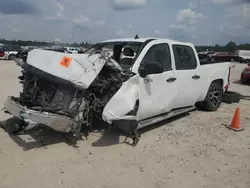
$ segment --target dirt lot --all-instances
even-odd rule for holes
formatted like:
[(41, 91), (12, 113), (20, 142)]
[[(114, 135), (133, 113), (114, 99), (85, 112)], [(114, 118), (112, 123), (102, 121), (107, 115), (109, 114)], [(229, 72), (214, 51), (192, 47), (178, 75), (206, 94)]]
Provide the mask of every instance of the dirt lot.
[[(202, 187), (211, 188), (250, 188), (250, 131), (249, 122), (250, 101), (242, 100), (239, 105), (241, 109), (241, 123), (246, 129), (242, 132), (236, 132), (226, 129), (223, 124), (230, 124), (237, 104), (229, 105), (223, 104), (218, 112), (207, 112), (195, 111), (186, 116), (162, 123), (161, 126), (153, 126), (151, 131), (145, 130), (139, 143), (135, 148), (123, 142), (125, 137), (116, 132), (102, 134), (96, 133), (91, 134), (88, 139), (78, 143), (79, 148), (72, 147), (67, 136), (45, 129), (40, 132), (35, 132), (17, 137), (9, 135), (0, 128), (0, 188), (50, 188), (54, 187), (67, 188), (99, 187), (126, 188), (156, 188), (160, 187), (187, 188), (198, 188)], [(20, 89), (17, 77), (20, 73), (20, 68), (10, 61), (0, 61), (0, 109), (2, 109), (4, 101), (8, 95), (17, 95)], [(236, 64), (232, 71), (232, 80), (236, 82), (231, 85), (231, 89), (250, 96), (250, 87), (241, 85), (237, 82), (244, 65)], [(0, 121), (9, 117), (0, 111)]]

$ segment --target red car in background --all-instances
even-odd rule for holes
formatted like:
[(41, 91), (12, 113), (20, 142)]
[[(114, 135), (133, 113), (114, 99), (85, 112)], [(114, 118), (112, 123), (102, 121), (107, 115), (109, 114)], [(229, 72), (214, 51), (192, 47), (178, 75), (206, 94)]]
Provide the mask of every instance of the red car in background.
[(213, 54), (210, 54), (207, 58), (208, 60), (213, 62), (216, 61), (223, 61), (232, 62), (236, 61), (237, 57), (234, 53), (226, 52), (217, 52)]
[(248, 64), (248, 67), (245, 67), (242, 72), (241, 75), (241, 82), (244, 83), (250, 83), (250, 64)]
[(0, 46), (0, 57), (4, 57), (5, 55), (5, 49), (4, 48)]

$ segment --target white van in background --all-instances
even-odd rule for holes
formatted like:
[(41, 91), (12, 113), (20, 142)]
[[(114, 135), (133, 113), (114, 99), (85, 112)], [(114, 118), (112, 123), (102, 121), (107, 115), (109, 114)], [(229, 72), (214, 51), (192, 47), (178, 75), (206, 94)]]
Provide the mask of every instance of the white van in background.
[(237, 50), (236, 53), (237, 57), (238, 55), (242, 60), (242, 62), (246, 63), (250, 63), (250, 50)]

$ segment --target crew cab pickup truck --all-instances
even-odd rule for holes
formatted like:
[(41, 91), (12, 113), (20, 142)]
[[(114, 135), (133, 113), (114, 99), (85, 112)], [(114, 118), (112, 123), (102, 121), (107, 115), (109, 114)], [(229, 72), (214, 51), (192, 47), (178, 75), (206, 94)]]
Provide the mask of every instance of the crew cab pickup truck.
[(208, 111), (215, 111), (220, 107), (223, 93), (229, 86), (230, 69), (231, 65), (227, 62), (213, 63), (200, 63), (197, 53), (193, 44), (158, 38), (121, 38), (100, 42), (89, 48), (82, 54), (66, 54), (36, 49), (29, 51), (27, 61), (22, 66), (22, 74), (19, 78), (24, 85), (23, 90), (19, 97), (9, 97), (5, 103), (5, 111), (16, 117), (13, 126), (9, 126), (9, 131), (17, 132), (23, 129), (30, 129), (41, 124), (46, 125), (59, 132), (73, 132), (78, 138), (84, 130), (90, 130), (95, 120), (100, 120), (131, 134), (135, 145), (138, 141), (140, 136), (137, 130), (163, 120), (192, 110), (196, 108)]

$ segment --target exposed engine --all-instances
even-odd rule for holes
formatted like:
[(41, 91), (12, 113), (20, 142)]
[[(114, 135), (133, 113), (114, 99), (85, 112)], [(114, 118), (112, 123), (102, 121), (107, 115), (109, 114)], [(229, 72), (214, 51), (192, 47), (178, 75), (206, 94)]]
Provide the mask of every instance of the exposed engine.
[(23, 90), (20, 94), (20, 98), (15, 98), (15, 101), (30, 109), (38, 111), (44, 111), (67, 116), (82, 124), (82, 126), (87, 126), (91, 128), (92, 121), (96, 119), (101, 121), (102, 117), (102, 111), (105, 106), (112, 97), (119, 89), (124, 81), (128, 80), (132, 73), (130, 71), (126, 72), (120, 70), (111, 62), (107, 61), (103, 68), (87, 90), (80, 89), (80, 88), (68, 81), (54, 76), (38, 69), (26, 63), (23, 64), (22, 76), (19, 77), (20, 81), (23, 85)]

